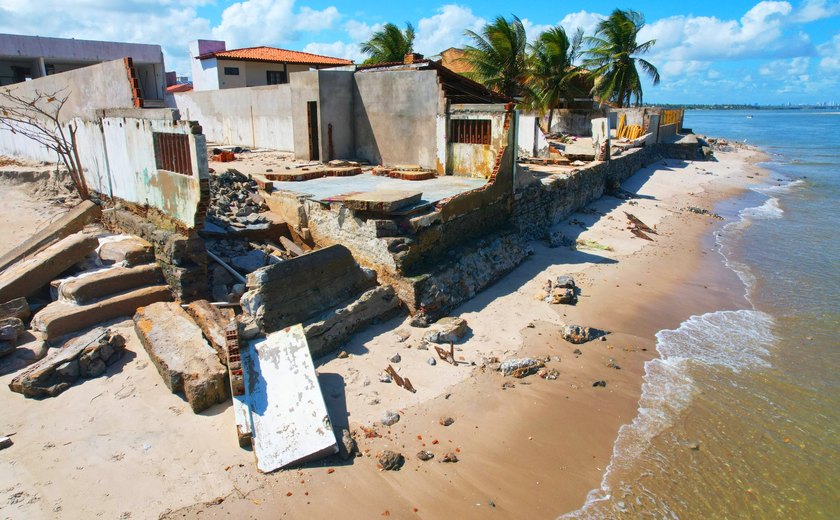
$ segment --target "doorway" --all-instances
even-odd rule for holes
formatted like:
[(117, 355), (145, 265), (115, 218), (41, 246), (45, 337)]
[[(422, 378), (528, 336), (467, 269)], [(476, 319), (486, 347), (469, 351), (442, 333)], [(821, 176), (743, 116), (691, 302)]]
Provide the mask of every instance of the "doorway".
[(310, 159), (315, 161), (320, 160), (319, 149), (318, 131), (317, 102), (311, 100), (307, 105), (308, 134), (309, 140), (309, 153)]

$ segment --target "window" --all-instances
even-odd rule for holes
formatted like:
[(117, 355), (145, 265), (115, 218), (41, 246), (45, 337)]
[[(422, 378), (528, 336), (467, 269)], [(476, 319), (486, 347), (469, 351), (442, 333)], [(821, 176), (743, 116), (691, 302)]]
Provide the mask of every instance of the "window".
[(192, 165), (189, 140), (189, 136), (185, 134), (153, 132), (153, 141), (156, 165), (156, 169), (166, 170), (187, 175), (192, 175)]
[(490, 145), (491, 133), (491, 120), (479, 119), (457, 119), (451, 121), (451, 125), (450, 142), (457, 143)]
[(239, 67), (224, 67), (224, 75), (231, 76), (238, 76), (240, 72), (239, 71)]
[(283, 84), (287, 83), (287, 77), (285, 71), (270, 71), (270, 70), (266, 72), (267, 82), (266, 80), (267, 85)]

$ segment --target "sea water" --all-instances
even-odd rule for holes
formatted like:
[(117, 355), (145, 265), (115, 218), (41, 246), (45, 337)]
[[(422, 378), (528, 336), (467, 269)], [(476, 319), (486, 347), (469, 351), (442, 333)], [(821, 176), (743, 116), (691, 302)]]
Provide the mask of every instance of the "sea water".
[(840, 212), (840, 112), (791, 110), (755, 111), (686, 111), (685, 124), (696, 132), (751, 144), (762, 148), (771, 158), (761, 165), (771, 171), (768, 180), (737, 199), (721, 202), (716, 209), (727, 221), (716, 230), (716, 244), (725, 265), (740, 276), (749, 305), (742, 309), (713, 312), (688, 318), (678, 328), (657, 333), (658, 358), (647, 362), (637, 416), (620, 430), (610, 462), (600, 487), (591, 492), (582, 508), (563, 516), (574, 518), (677, 518), (840, 519)]

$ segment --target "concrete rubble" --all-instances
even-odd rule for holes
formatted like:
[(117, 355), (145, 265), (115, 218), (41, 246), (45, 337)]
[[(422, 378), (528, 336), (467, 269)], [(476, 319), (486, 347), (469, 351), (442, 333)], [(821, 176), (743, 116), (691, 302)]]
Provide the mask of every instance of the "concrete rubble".
[(30, 398), (55, 397), (71, 387), (79, 378), (91, 378), (101, 376), (108, 367), (120, 359), (125, 345), (125, 339), (119, 334), (104, 328), (98, 327), (82, 335), (71, 339), (62, 346), (54, 350), (46, 357), (32, 365), (14, 378), (9, 385), (11, 390)]
[(171, 393), (183, 393), (193, 412), (198, 413), (215, 404), (224, 402), (228, 396), (226, 380), (227, 371), (218, 358), (217, 352), (204, 339), (201, 329), (177, 303), (159, 302), (138, 309), (134, 317), (135, 329), (143, 345)]
[(423, 339), (428, 342), (442, 344), (447, 344), (460, 341), (466, 335), (469, 330), (466, 320), (458, 317), (445, 317), (440, 319), (434, 324), (430, 328), (424, 335)]
[(226, 330), (231, 325), (234, 320), (235, 314), (232, 308), (223, 308), (212, 305), (208, 300), (197, 300), (187, 305), (186, 309), (188, 313), (199, 327), (209, 343), (217, 353), (222, 364), (227, 365), (226, 336)]

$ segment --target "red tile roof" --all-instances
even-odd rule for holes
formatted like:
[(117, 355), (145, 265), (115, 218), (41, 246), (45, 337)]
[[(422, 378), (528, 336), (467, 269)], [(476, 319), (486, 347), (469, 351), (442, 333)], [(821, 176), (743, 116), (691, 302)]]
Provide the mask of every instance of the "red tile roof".
[(263, 46), (214, 52), (200, 55), (195, 58), (202, 60), (210, 58), (246, 61), (289, 63), (311, 65), (328, 65), (333, 66), (350, 65), (354, 63), (350, 60), (343, 59), (302, 52)]
[(191, 83), (185, 83), (181, 84), (177, 84), (166, 87), (166, 93), (174, 93), (185, 92), (193, 90), (193, 87)]

